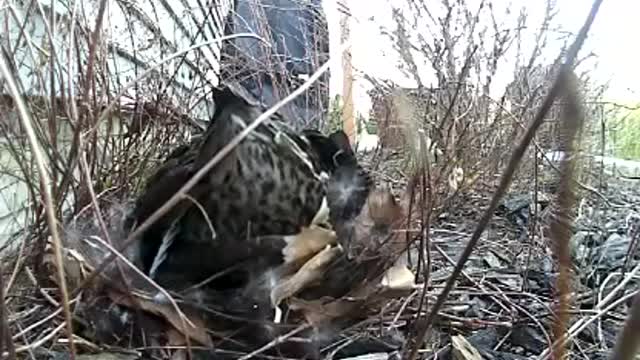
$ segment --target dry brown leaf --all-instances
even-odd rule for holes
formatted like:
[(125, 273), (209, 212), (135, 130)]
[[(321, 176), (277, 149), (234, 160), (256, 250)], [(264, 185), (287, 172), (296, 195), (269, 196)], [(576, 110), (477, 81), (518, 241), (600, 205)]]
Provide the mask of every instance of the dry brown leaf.
[(368, 215), (375, 225), (391, 225), (399, 220), (402, 216), (403, 211), (389, 190), (376, 189), (372, 191), (367, 199), (366, 208), (368, 212)]
[(285, 263), (305, 262), (311, 257), (323, 249), (328, 245), (332, 245), (336, 243), (336, 234), (334, 231), (317, 226), (304, 227), (301, 232), (295, 235), (284, 237), (287, 244), (282, 251), (284, 257)]
[[(177, 347), (186, 346), (186, 337), (176, 329), (172, 328), (167, 331), (167, 340), (168, 338), (167, 345), (169, 347)], [(175, 350), (171, 356), (171, 360), (184, 360), (188, 359), (187, 354), (187, 349), (179, 349)]]
[(212, 346), (213, 344), (211, 339), (207, 332), (204, 320), (193, 314), (189, 315), (185, 314), (193, 325), (191, 327), (188, 322), (182, 320), (180, 316), (170, 304), (160, 304), (148, 299), (139, 297), (135, 297), (135, 303), (133, 303), (133, 296), (124, 296), (111, 290), (108, 294), (112, 302), (131, 308), (136, 308), (161, 316), (166, 320), (177, 330), (183, 334), (205, 346)]
[(414, 289), (416, 285), (414, 281), (415, 277), (414, 273), (405, 265), (397, 261), (393, 266), (386, 271), (381, 280), (381, 286), (385, 287), (391, 290), (410, 290)]
[(296, 294), (306, 286), (321, 277), (330, 261), (343, 251), (340, 246), (332, 247), (327, 244), (324, 249), (308, 261), (292, 276), (283, 280), (274, 287), (271, 292), (271, 300), (273, 304), (277, 306), (281, 301)]
[[(73, 249), (63, 248), (62, 250), (65, 274), (68, 285), (72, 288), (79, 284), (84, 278), (89, 268), (85, 258), (80, 253)], [(58, 279), (54, 270), (56, 266), (55, 263), (55, 259), (53, 251), (52, 239), (49, 236), (43, 258), (44, 265), (49, 269), (49, 277), (54, 283), (58, 284)]]
[(174, 328), (170, 328), (172, 329), (168, 329), (166, 333), (167, 337), (167, 346), (173, 347), (186, 346), (187, 342), (186, 341), (185, 335), (176, 329)]

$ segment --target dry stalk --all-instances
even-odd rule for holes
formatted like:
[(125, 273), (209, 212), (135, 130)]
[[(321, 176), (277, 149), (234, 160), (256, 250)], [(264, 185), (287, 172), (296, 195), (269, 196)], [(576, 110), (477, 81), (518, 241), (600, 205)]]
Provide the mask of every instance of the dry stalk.
[[(343, 91), (342, 124), (342, 128), (350, 139), (353, 145), (357, 139), (358, 134), (357, 130), (358, 126), (355, 122), (353, 96), (353, 77), (352, 56), (350, 48), (346, 48), (342, 54), (343, 86)], [(340, 20), (341, 40), (343, 43), (349, 41), (350, 35), (349, 23), (352, 17), (344, 13), (340, 13)], [(346, 1), (341, 5), (347, 8)]]
[(4, 289), (4, 276), (2, 264), (0, 264), (0, 354), (4, 353), (4, 348), (6, 348), (9, 355), (9, 360), (15, 360), (16, 358), (15, 348), (12, 339), (11, 341), (10, 331), (7, 320), (8, 316), (8, 310), (6, 305)]
[(597, 309), (597, 313), (588, 318), (583, 318), (572, 325), (568, 332), (568, 335), (564, 338), (563, 342), (557, 341), (536, 358), (536, 360), (546, 360), (550, 358), (552, 353), (550, 349), (556, 346), (563, 346), (569, 341), (574, 339), (592, 323), (606, 315), (614, 309), (640, 293), (640, 291), (633, 291), (622, 296), (614, 301), (609, 305), (601, 309)]
[[(57, 326), (35, 342), (17, 347), (15, 350), (16, 354), (35, 349), (41, 347), (49, 341), (58, 335), (64, 328), (65, 324), (64, 323)], [(3, 352), (1, 356), (9, 356), (9, 352)]]
[(11, 289), (18, 275), (22, 268), (25, 258), (25, 249), (27, 242), (26, 236), (23, 236), (20, 245), (18, 252), (17, 259), (14, 266), (10, 277), (4, 289), (4, 293), (8, 293)]
[(96, 98), (94, 72), (97, 48), (100, 41), (100, 37), (102, 30), (102, 25), (106, 9), (107, 1), (105, 0), (101, 0), (99, 4), (98, 13), (96, 19), (96, 23), (92, 34), (91, 35), (91, 43), (89, 49), (89, 55), (85, 80), (85, 103), (89, 103), (89, 96), (93, 95), (94, 102)]
[[(572, 189), (572, 181), (574, 173), (576, 159), (575, 148), (576, 137), (581, 129), (584, 122), (584, 115), (579, 102), (579, 98), (575, 75), (571, 73), (565, 77), (564, 89), (566, 102), (564, 110), (564, 120), (562, 124), (561, 143), (567, 155), (561, 165), (560, 179), (556, 203), (558, 212), (550, 225), (550, 233), (559, 267), (559, 275), (557, 280), (556, 289), (559, 301), (556, 311), (557, 316), (553, 329), (554, 338), (562, 342), (564, 341), (566, 327), (569, 320), (569, 305), (571, 258), (569, 246), (571, 235), (571, 213), (575, 203), (575, 196)], [(564, 346), (558, 346), (553, 348), (554, 354), (554, 359), (563, 360), (567, 354)]]

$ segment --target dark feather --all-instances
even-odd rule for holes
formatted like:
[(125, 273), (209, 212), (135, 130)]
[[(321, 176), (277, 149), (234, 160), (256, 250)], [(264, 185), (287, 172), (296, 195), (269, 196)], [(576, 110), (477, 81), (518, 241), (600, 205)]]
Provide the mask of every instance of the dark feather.
[(337, 167), (330, 179), (328, 183), (327, 194), (327, 200), (330, 210), (330, 214), (331, 222), (335, 225), (349, 221), (353, 219), (357, 216), (364, 205), (369, 194), (373, 183), (369, 173), (356, 163), (347, 162), (347, 164)]
[(356, 156), (351, 147), (347, 135), (342, 131), (337, 131), (329, 135), (328, 137), (316, 130), (307, 129), (303, 131), (303, 135), (307, 138), (318, 155), (320, 163), (323, 169), (333, 172), (337, 168), (341, 166), (357, 166)]

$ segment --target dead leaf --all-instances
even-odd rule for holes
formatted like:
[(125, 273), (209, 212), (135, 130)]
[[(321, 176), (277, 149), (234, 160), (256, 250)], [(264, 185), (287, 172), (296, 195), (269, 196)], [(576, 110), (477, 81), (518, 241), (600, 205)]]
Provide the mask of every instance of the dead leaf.
[(414, 289), (395, 288), (385, 287), (381, 286), (382, 276), (366, 282), (358, 284), (346, 295), (338, 299), (327, 297), (315, 300), (304, 300), (292, 297), (289, 301), (289, 310), (300, 312), (308, 322), (314, 325), (331, 322), (337, 319), (355, 318), (365, 313), (370, 309), (375, 308), (390, 301), (388, 300), (408, 295)]
[(391, 290), (410, 290), (414, 289), (415, 285), (414, 278), (415, 280), (415, 275), (413, 273), (406, 265), (397, 263), (386, 271), (382, 278), (381, 282), (381, 286), (388, 288)]
[[(84, 278), (89, 268), (85, 258), (80, 253), (73, 249), (63, 248), (62, 249), (62, 257), (66, 280), (69, 287), (73, 288), (79, 284)], [(50, 279), (55, 283), (58, 284), (58, 277), (57, 277), (55, 257), (53, 249), (52, 239), (49, 236), (45, 249), (45, 253), (43, 257), (43, 261), (46, 267), (51, 270), (49, 274)]]
[[(409, 228), (406, 216), (408, 209), (403, 200), (397, 201), (389, 189), (374, 189), (370, 193), (362, 210), (355, 220), (353, 234), (349, 240), (349, 247), (345, 246), (349, 259), (355, 259), (358, 263), (362, 259), (379, 258), (384, 267), (390, 267), (401, 254), (406, 251), (407, 244), (404, 230)], [(339, 231), (338, 227), (343, 224), (336, 224), (337, 233), (352, 233), (348, 230)], [(414, 215), (412, 221), (417, 220)]]
[(167, 346), (186, 346), (186, 339), (184, 335), (179, 331), (174, 328), (170, 328), (166, 333), (168, 341), (167, 342)]
[(308, 261), (292, 276), (283, 280), (272, 289), (271, 294), (271, 302), (276, 306), (283, 300), (296, 294), (306, 286), (312, 282), (318, 279), (323, 275), (326, 265), (343, 250), (340, 246), (333, 247), (326, 245), (325, 249), (320, 252)]
[(295, 235), (284, 237), (287, 244), (282, 251), (284, 257), (285, 263), (305, 262), (328, 245), (332, 245), (336, 243), (336, 234), (334, 231), (317, 226), (304, 227), (301, 232)]
[(134, 304), (134, 296), (125, 296), (115, 292), (111, 291), (107, 294), (113, 302), (131, 308), (136, 308), (161, 316), (166, 320), (177, 330), (183, 334), (205, 346), (213, 346), (212, 341), (207, 332), (204, 320), (193, 314), (189, 315), (185, 315), (194, 326), (190, 326), (188, 321), (183, 322), (180, 316), (170, 304), (160, 304), (148, 299), (136, 296)]

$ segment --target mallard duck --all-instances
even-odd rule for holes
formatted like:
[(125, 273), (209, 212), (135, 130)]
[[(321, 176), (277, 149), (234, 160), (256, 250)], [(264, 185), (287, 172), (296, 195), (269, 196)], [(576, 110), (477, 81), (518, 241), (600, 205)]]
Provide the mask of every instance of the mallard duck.
[[(247, 271), (262, 272), (267, 268), (282, 261), (282, 250), (286, 243), (286, 237), (300, 232), (304, 227), (327, 221), (330, 213), (327, 201), (328, 182), (337, 169), (357, 167), (356, 158), (344, 133), (339, 131), (327, 136), (315, 130), (294, 131), (280, 115), (276, 114), (261, 124), (225, 157), (192, 189), (184, 199), (140, 236), (138, 262), (143, 270), (163, 286), (175, 287), (192, 285), (229, 268), (240, 268), (245, 277)], [(216, 108), (209, 126), (202, 136), (195, 139), (188, 145), (176, 148), (148, 180), (125, 226), (130, 229), (144, 221), (165, 202), (234, 137), (266, 110), (241, 89), (231, 84), (215, 91)], [(230, 286), (229, 279), (244, 281), (246, 277), (225, 278), (224, 286)], [(341, 208), (337, 208), (332, 215), (344, 212)], [(339, 170), (340, 174), (349, 174), (350, 170)]]

